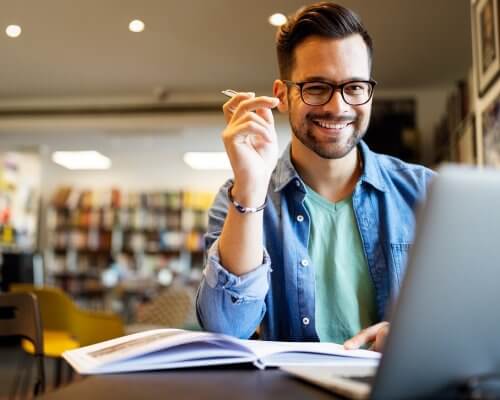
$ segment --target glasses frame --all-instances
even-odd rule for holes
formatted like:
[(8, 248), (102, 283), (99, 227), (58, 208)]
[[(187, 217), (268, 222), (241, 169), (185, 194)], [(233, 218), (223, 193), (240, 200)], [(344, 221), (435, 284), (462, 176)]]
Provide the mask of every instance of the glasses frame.
[[(329, 103), (331, 100), (335, 91), (339, 89), (343, 100), (347, 104), (353, 106), (357, 106), (366, 104), (372, 99), (375, 87), (377, 83), (375, 80), (372, 79), (368, 80), (354, 80), (348, 81), (338, 85), (329, 82), (321, 81), (310, 81), (296, 82), (288, 80), (282, 80), (288, 86), (295, 86), (299, 88), (301, 100), (307, 105), (312, 106), (322, 106)], [(330, 95), (326, 101), (320, 104), (311, 104), (305, 101), (303, 94), (303, 89), (304, 85), (311, 83), (319, 83), (324, 84), (332, 88)], [(371, 88), (370, 94), (367, 100), (361, 103), (352, 104), (346, 100), (344, 92), (344, 87), (348, 85), (357, 82), (370, 84)]]

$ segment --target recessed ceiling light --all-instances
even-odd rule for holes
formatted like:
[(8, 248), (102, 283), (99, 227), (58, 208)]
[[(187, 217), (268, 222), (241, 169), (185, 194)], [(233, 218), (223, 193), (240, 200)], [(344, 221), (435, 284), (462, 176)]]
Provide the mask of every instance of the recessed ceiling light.
[(16, 38), (20, 36), (22, 31), (21, 27), (18, 25), (10, 25), (5, 29), (6, 35), (12, 38)]
[(136, 33), (141, 32), (144, 30), (145, 26), (144, 22), (140, 20), (137, 19), (132, 21), (129, 24), (129, 30)]
[(268, 20), (271, 25), (275, 26), (279, 26), (283, 25), (287, 22), (287, 18), (284, 14), (280, 13), (276, 13), (272, 15), (271, 15)]
[(192, 169), (201, 170), (230, 170), (231, 168), (229, 160), (225, 152), (186, 152), (183, 158), (185, 163), (189, 165)]
[(52, 154), (52, 161), (57, 164), (71, 170), (103, 170), (111, 168), (111, 159), (96, 151), (57, 151)]

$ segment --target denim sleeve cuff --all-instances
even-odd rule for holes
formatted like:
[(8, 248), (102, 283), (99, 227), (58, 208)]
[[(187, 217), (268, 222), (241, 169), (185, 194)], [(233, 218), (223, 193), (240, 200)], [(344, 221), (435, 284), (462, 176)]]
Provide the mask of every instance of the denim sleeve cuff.
[(270, 278), (271, 266), (270, 256), (264, 247), (263, 263), (253, 270), (240, 276), (237, 276), (231, 273), (221, 265), (218, 247), (218, 238), (212, 245), (208, 252), (206, 265), (203, 273), (206, 283), (212, 288), (226, 291), (232, 297), (242, 300), (253, 300), (264, 299), (268, 291)]

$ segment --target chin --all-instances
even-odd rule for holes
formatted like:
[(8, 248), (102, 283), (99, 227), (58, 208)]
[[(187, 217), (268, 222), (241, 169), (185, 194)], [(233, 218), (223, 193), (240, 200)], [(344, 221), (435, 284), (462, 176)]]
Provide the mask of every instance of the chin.
[(340, 159), (344, 157), (350, 153), (357, 145), (361, 139), (361, 137), (352, 136), (345, 141), (338, 141), (322, 142), (309, 138), (303, 141), (299, 138), (304, 145), (310, 150), (320, 157), (326, 159)]
[(332, 160), (333, 159), (340, 159), (346, 156), (352, 149), (352, 147), (348, 148), (343, 147), (341, 148), (334, 148), (336, 149), (320, 147), (316, 147), (311, 149), (315, 154), (324, 159)]

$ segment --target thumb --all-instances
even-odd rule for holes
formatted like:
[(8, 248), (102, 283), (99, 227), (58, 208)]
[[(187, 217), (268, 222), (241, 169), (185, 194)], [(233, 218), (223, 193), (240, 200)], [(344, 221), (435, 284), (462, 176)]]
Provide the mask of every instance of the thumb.
[(360, 347), (360, 344), (354, 337), (344, 342), (344, 348), (348, 350), (352, 350), (357, 349)]

